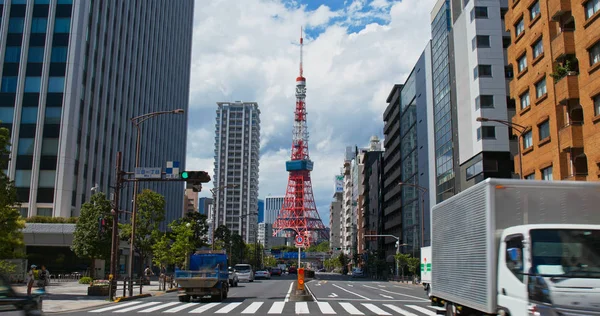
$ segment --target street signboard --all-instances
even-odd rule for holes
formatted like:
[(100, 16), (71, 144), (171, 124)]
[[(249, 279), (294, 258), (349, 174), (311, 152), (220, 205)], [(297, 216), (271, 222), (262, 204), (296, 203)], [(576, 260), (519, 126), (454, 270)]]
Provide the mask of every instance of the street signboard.
[(299, 248), (304, 248), (305, 246), (305, 242), (304, 237), (300, 236), (296, 236), (295, 241), (295, 246)]
[(180, 162), (178, 161), (167, 161), (165, 171), (165, 178), (170, 179), (176, 179), (180, 178)]
[(135, 178), (138, 179), (160, 179), (161, 177), (161, 168), (157, 168), (151, 167), (152, 168), (142, 167), (137, 167), (139, 168), (135, 168)]

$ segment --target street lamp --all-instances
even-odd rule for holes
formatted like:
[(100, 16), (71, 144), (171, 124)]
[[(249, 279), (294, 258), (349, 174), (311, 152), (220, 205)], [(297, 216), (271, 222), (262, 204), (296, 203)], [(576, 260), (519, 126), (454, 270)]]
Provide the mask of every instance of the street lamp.
[[(139, 168), (140, 153), (140, 149), (141, 131), (140, 124), (154, 117), (166, 114), (183, 114), (185, 111), (182, 109), (174, 109), (176, 110), (165, 111), (161, 111), (153, 112), (134, 117), (130, 119), (130, 120), (137, 130), (135, 164), (135, 168)], [(134, 181), (133, 202), (133, 207), (131, 223), (132, 227), (130, 247), (129, 260), (128, 264), (129, 268), (129, 272), (128, 275), (130, 280), (132, 280), (133, 274), (133, 261), (134, 251), (135, 229), (136, 228), (135, 221), (137, 210), (137, 203), (138, 181)], [(133, 287), (131, 282), (130, 284), (129, 291), (129, 295), (132, 296), (133, 294)]]
[[(400, 244), (400, 237), (399, 237), (392, 235), (364, 235), (364, 237), (391, 237), (396, 239), (396, 254), (399, 254), (400, 252), (400, 247), (403, 246), (409, 246), (406, 244)], [(400, 276), (399, 275), (399, 263), (397, 259), (397, 257), (395, 261), (396, 263), (396, 277)]]
[(522, 153), (521, 146), (522, 138), (523, 134), (527, 131), (527, 127), (508, 121), (483, 117), (478, 117), (475, 121), (482, 122), (495, 122), (500, 123), (508, 127), (513, 129), (518, 132), (518, 146), (519, 166), (519, 178), (523, 180), (522, 157)]
[(217, 211), (216, 212), (217, 207), (216, 192), (219, 192), (226, 188), (234, 188), (238, 186), (237, 184), (229, 184), (225, 185), (222, 185), (216, 188), (209, 189), (213, 197), (212, 222), (211, 225), (212, 229), (211, 236), (211, 246), (212, 250), (215, 250), (214, 233), (215, 235), (215, 226)]
[[(404, 185), (412, 187), (421, 191), (421, 239), (419, 245), (423, 245), (424, 239), (424, 211), (425, 199), (425, 195), (428, 191), (428, 189), (424, 187), (415, 184), (402, 182), (399, 182), (398, 185), (400, 186), (404, 186)], [(415, 255), (415, 246), (413, 242), (413, 258)]]

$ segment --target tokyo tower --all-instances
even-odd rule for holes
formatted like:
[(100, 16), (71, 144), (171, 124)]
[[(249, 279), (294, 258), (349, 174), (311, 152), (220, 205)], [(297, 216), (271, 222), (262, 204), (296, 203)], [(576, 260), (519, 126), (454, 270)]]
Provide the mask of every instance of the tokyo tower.
[(286, 169), (289, 173), (288, 184), (282, 207), (273, 225), (275, 237), (282, 231), (287, 237), (302, 236), (306, 247), (318, 240), (329, 240), (329, 234), (327, 228), (323, 225), (315, 205), (310, 174), (313, 168), (313, 163), (310, 159), (308, 147), (308, 132), (306, 116), (307, 116), (305, 100), (306, 96), (306, 80), (303, 76), (303, 38), (301, 29), (300, 44), (300, 60), (299, 75), (296, 79), (296, 101), (292, 144), (291, 159), (286, 162)]

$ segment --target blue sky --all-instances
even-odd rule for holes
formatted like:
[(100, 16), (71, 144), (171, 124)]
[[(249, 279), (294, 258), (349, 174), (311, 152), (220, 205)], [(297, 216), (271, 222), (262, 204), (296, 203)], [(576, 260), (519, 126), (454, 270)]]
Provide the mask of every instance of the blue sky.
[[(195, 12), (189, 120), (187, 167), (212, 172), (214, 167), (214, 130), (216, 102), (241, 100), (258, 102), (261, 112), (260, 197), (284, 195), (288, 175), (285, 169), (285, 161), (289, 160), (294, 102), (294, 85), (298, 70), (299, 55), (298, 42), (300, 25), (306, 30), (304, 65), (304, 74), (307, 79), (307, 107), (310, 138), (309, 149), (315, 165), (312, 175), (314, 195), (318, 210), (325, 225), (329, 226), (329, 206), (334, 190), (334, 177), (342, 167), (345, 147), (357, 145), (364, 148), (373, 134), (383, 138), (382, 114), (386, 106), (386, 97), (394, 84), (403, 82), (430, 38), (429, 15), (435, 0), (406, 0), (402, 1), (374, 0), (367, 1), (353, 0), (302, 1), (288, 0), (197, 0)], [(200, 196), (209, 196), (211, 185), (207, 184)]]

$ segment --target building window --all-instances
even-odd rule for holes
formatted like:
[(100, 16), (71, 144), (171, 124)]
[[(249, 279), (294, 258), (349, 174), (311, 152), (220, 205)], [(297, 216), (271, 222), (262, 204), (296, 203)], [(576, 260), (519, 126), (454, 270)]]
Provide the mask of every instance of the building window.
[(544, 51), (543, 48), (543, 43), (542, 38), (541, 38), (537, 40), (532, 46), (533, 57), (534, 59), (541, 55)]
[(47, 23), (48, 19), (46, 18), (33, 18), (32, 20), (31, 33), (46, 33)]
[(553, 178), (552, 174), (553, 170), (552, 166), (546, 168), (541, 170), (542, 176), (542, 180), (553, 180)]
[(37, 124), (38, 107), (24, 107), (22, 108), (21, 117), (21, 124)]
[(535, 180), (535, 173), (531, 173), (531, 174), (525, 176), (524, 179), (529, 180)]
[(527, 61), (526, 54), (523, 54), (522, 57), (519, 58), (517, 62), (518, 62), (518, 73), (520, 73), (524, 71), (527, 67)]
[(542, 140), (547, 138), (550, 137), (549, 120), (547, 120), (539, 125), (538, 124), (539, 134), (539, 140)]
[(34, 148), (34, 138), (20, 138), (18, 142), (18, 149), (17, 151), (18, 155), (31, 156), (33, 156)]
[(70, 18), (56, 18), (55, 22), (54, 33), (69, 33), (70, 29)]
[(492, 77), (492, 69), (491, 65), (479, 65), (474, 68), (474, 78), (476, 79), (479, 77)]
[(547, 94), (546, 85), (546, 79), (544, 78), (534, 85), (536, 86), (536, 98), (538, 98), (538, 99)]
[(524, 25), (524, 19), (522, 18), (514, 25), (515, 29), (515, 37), (517, 37), (521, 35), (524, 31), (525, 26)]
[(508, 48), (511, 44), (511, 38), (509, 36), (505, 36), (504, 38), (503, 36), (503, 47), (504, 49)]
[(31, 46), (29, 47), (28, 58), (28, 62), (33, 63), (41, 63), (43, 62), (44, 54), (44, 47), (42, 46)]
[(520, 105), (522, 110), (525, 109), (530, 106), (530, 98), (529, 93), (528, 91), (524, 93), (519, 97), (520, 99)]
[(474, 50), (476, 48), (489, 48), (490, 46), (490, 36), (488, 35), (478, 35), (474, 37), (472, 41), (472, 50)]
[(476, 98), (476, 109), (483, 108), (493, 108), (494, 106), (494, 100), (493, 95), (481, 95)]
[(600, 115), (600, 95), (596, 95), (593, 99), (594, 107), (595, 111), (595, 115)]
[(586, 19), (588, 19), (593, 16), (596, 12), (600, 11), (600, 0), (590, 0), (586, 2), (585, 7), (585, 15)]
[(16, 91), (17, 81), (17, 77), (9, 77), (3, 76), (2, 79), (0, 86), (0, 92), (15, 93)]
[(19, 63), (20, 59), (21, 51), (21, 47), (19, 46), (7, 46), (5, 50), (5, 60), (4, 58), (5, 63)]
[(540, 6), (539, 1), (537, 1), (529, 8), (530, 14), (530, 20), (532, 21), (540, 15)]
[(532, 139), (532, 131), (529, 131), (525, 133), (522, 138), (523, 138), (523, 149), (527, 149), (532, 147), (533, 146)]
[(51, 56), (51, 62), (64, 63), (67, 61), (68, 47), (64, 46), (60, 46), (56, 47), (52, 47)]
[(52, 215), (52, 208), (38, 208), (37, 210), (37, 214), (38, 216), (51, 217)]
[(13, 17), (9, 19), (9, 22), (8, 33), (23, 33), (24, 23), (24, 18), (21, 18)]
[(476, 176), (480, 174), (484, 171), (483, 168), (483, 163), (481, 160), (476, 163), (470, 166), (466, 169), (466, 178), (467, 180)]
[(600, 62), (600, 41), (597, 42), (597, 43), (592, 46), (589, 50), (590, 62), (590, 66), (594, 65)]
[(40, 93), (41, 80), (41, 77), (26, 77), (25, 79), (25, 83), (24, 92)]
[(13, 122), (14, 108), (10, 107), (0, 107), (0, 122), (4, 124), (12, 124)]
[(54, 93), (58, 92), (56, 93), (64, 92), (64, 77), (49, 77), (48, 82), (48, 92)]
[(495, 139), (495, 127), (493, 126), (482, 126), (477, 129), (477, 138), (478, 140), (485, 139)]
[(488, 18), (488, 12), (487, 7), (476, 6), (470, 11), (471, 21), (473, 21), (474, 19), (487, 18)]

